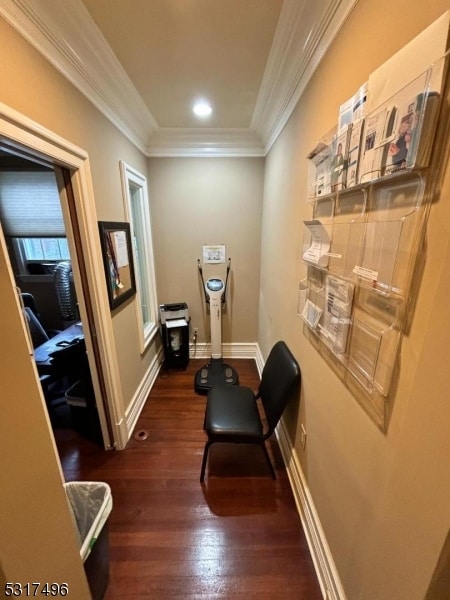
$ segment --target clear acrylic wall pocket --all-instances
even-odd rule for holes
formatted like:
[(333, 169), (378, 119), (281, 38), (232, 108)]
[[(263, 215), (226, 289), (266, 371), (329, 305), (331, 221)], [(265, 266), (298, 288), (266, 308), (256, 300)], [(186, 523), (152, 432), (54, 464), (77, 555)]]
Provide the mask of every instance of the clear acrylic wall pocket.
[(421, 209), (425, 183), (420, 175), (412, 173), (401, 179), (394, 179), (387, 184), (374, 186), (370, 199), (370, 204), (364, 229), (364, 238), (360, 258), (355, 264), (353, 271), (360, 284), (366, 287), (374, 288), (385, 294), (395, 293), (404, 297), (407, 295), (420, 236), (423, 215)]
[[(445, 56), (424, 72), (378, 105), (372, 99), (370, 111), (364, 121), (363, 137), (361, 147), (358, 183), (365, 183), (404, 171), (428, 166), (440, 105), (442, 81)], [(384, 94), (375, 87), (372, 93), (376, 100), (378, 95), (382, 98)], [(373, 81), (368, 83), (374, 88)]]
[(400, 298), (386, 298), (373, 290), (359, 289), (354, 309), (347, 356), (349, 371), (369, 393), (376, 390), (384, 396), (388, 395), (397, 357), (401, 334), (401, 325), (404, 312), (404, 304)]
[(329, 254), (328, 271), (333, 274), (346, 278), (354, 279), (353, 269), (360, 259), (361, 250), (364, 237), (364, 230), (366, 218), (366, 202), (367, 192), (364, 188), (360, 188), (344, 194), (340, 194), (336, 197), (334, 215), (332, 225), (332, 236)]
[(318, 268), (324, 269), (328, 267), (332, 236), (332, 225), (321, 220), (317, 219), (304, 220), (304, 235), (302, 255), (302, 260), (308, 264)]
[(303, 310), (305, 306), (307, 300), (308, 294), (308, 283), (307, 279), (304, 279), (299, 282), (298, 290), (297, 309), (297, 316), (302, 317)]
[(308, 267), (308, 278), (299, 283), (298, 300), (298, 315), (304, 322), (310, 330), (316, 330), (318, 326), (324, 310), (323, 282), (325, 276), (324, 272), (313, 267)]
[(359, 314), (356, 310), (352, 325), (352, 332), (349, 343), (348, 364), (349, 370), (366, 391), (371, 392), (375, 389), (384, 396), (388, 396), (392, 377), (394, 370), (400, 338), (400, 331), (394, 327), (372, 319), (368, 319), (366, 314), (363, 318), (359, 318)]
[(330, 274), (325, 275), (325, 284), (322, 291), (323, 299), (323, 314), (318, 326), (321, 339), (334, 355), (338, 356), (346, 353), (347, 347), (348, 336), (352, 319), (352, 309), (354, 290), (354, 284), (348, 281)]
[(320, 140), (307, 156), (309, 160), (308, 181), (308, 189), (307, 196), (308, 200), (314, 200), (325, 196), (331, 193), (333, 184), (331, 175), (334, 146), (336, 135), (337, 127), (334, 127)]

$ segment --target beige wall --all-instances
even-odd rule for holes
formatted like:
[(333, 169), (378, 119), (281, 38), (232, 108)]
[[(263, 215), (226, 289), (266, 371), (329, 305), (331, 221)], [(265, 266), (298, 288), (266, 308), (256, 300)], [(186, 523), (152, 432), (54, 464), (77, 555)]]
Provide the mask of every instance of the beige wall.
[[(0, 18), (0, 49), (3, 56), (14, 57), (14, 60), (2, 60), (0, 101), (16, 110), (86, 151), (89, 155), (97, 215), (98, 220), (113, 221), (125, 221), (120, 176), (119, 161), (123, 160), (146, 176), (147, 166), (145, 157), (61, 75), (28, 44), (4, 21)], [(123, 396), (123, 412), (126, 410), (155, 353), (154, 346), (141, 358), (140, 353), (134, 303), (132, 300), (112, 317)], [(125, 336), (126, 344), (121, 342)]]
[[(232, 258), (232, 268), (230, 273), (227, 309), (223, 317), (223, 343), (255, 342), (257, 335), (257, 319), (259, 284), (261, 219), (264, 171), (264, 158), (209, 158), (205, 159), (189, 158), (150, 158), (149, 163), (149, 189), (156, 267), (158, 299), (160, 303), (187, 302), (191, 318), (191, 326), (199, 328), (199, 343), (209, 338), (209, 318), (206, 313), (197, 267), (197, 258), (202, 259), (202, 245), (225, 244), (227, 257)], [(215, 276), (225, 278), (226, 265), (205, 265), (203, 277)]]
[[(303, 236), (303, 219), (311, 218), (311, 207), (305, 203), (307, 165), (306, 154), (336, 122), (339, 105), (354, 93), (372, 71), (448, 9), (448, 1), (421, 2), (360, 0), (307, 89), (288, 124), (266, 159), (265, 188), (262, 232), (260, 321), (259, 340), (264, 357), (275, 340), (283, 336), (294, 351), (301, 365), (303, 380), (301, 404), (287, 412), (286, 424), (305, 473), (311, 493), (349, 600), (423, 600), (450, 525), (450, 472), (448, 468), (450, 408), (446, 376), (450, 338), (448, 259), (450, 255), (449, 240), (450, 203), (450, 173), (446, 174), (440, 199), (431, 209), (428, 229), (426, 262), (411, 330), (403, 341), (400, 379), (388, 434), (382, 434), (302, 334), (302, 325), (296, 314), (298, 284), (307, 272), (300, 259)], [(305, 423), (307, 431), (307, 451), (302, 451), (300, 441), (300, 423)]]
[[(70, 596), (82, 599), (87, 598), (86, 584), (77, 552), (76, 544), (64, 499), (58, 465), (38, 388), (24, 344), (24, 332), (19, 325), (19, 311), (13, 305), (5, 312), (2, 296), (13, 292), (3, 274), (1, 284), (2, 295), (1, 328), (8, 345), (4, 344), (0, 370), (2, 381), (2, 430), (1, 441), (2, 455), (0, 513), (2, 519), (0, 553), (3, 575), (9, 581), (70, 581)], [(98, 220), (123, 221), (124, 215), (119, 166), (119, 161), (123, 160), (146, 175), (146, 159), (127, 139), (4, 21), (0, 19), (1, 88), (0, 101), (86, 151), (89, 155)], [(133, 300), (112, 318), (123, 403), (119, 408), (119, 419), (123, 417), (155, 354), (154, 343), (144, 356), (140, 357), (134, 304)]]

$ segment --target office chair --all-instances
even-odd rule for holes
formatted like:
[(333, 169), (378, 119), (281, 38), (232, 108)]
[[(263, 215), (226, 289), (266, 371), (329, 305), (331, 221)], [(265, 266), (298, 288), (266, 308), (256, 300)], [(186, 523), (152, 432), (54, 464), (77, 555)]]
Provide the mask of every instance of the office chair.
[[(200, 477), (200, 482), (204, 481), (206, 465), (210, 446), (216, 442), (227, 443), (258, 444), (262, 449), (268, 464), (272, 478), (277, 478), (266, 447), (265, 442), (273, 433), (288, 403), (298, 392), (300, 386), (301, 376), (299, 365), (287, 346), (283, 341), (279, 341), (273, 346), (263, 369), (260, 384), (256, 395), (250, 387), (221, 385), (215, 386), (208, 392), (204, 424), (208, 439), (205, 445)], [(257, 400), (260, 399), (265, 415), (266, 426), (260, 415)]]
[(39, 321), (41, 320), (37, 307), (37, 305), (34, 297), (31, 293), (27, 292), (21, 292), (20, 294), (22, 301), (24, 307), (29, 307), (35, 315)]
[[(35, 318), (33, 320), (33, 324), (30, 324), (30, 318), (28, 315), (27, 318), (30, 327), (39, 331), (39, 333), (36, 333), (37, 337), (38, 343), (33, 343), (34, 348), (48, 340), (44, 339), (41, 329), (43, 330), (48, 339), (60, 332), (56, 329), (48, 329), (45, 327), (40, 314), (38, 310), (36, 301), (34, 297), (31, 293), (27, 292), (21, 292), (20, 294), (23, 307), (31, 310)], [(33, 331), (30, 330), (30, 332), (33, 337)], [(37, 319), (37, 324), (35, 324)]]
[[(30, 306), (24, 306), (22, 310), (28, 326), (33, 347), (36, 348), (42, 344), (49, 340), (49, 336), (42, 326), (37, 316)], [(53, 408), (53, 404), (60, 398), (59, 388), (57, 388), (58, 378), (53, 374), (45, 372), (41, 372), (39, 365), (37, 365), (40, 382), (47, 405), (49, 409)]]
[(23, 311), (24, 315), (26, 319), (31, 337), (33, 348), (35, 348), (48, 341), (49, 337), (47, 333), (41, 324), (37, 316), (30, 306), (24, 306)]

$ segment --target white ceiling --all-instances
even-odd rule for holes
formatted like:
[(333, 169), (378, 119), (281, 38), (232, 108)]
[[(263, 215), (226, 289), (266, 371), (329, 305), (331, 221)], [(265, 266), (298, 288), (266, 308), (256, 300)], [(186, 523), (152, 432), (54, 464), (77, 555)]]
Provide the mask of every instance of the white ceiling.
[[(9, 22), (81, 91), (134, 143), (147, 155), (176, 156), (185, 155), (264, 156), (285, 124), (309, 79), (357, 0), (1, 0), (0, 14)], [(214, 112), (208, 119), (200, 120), (192, 114), (192, 104), (199, 98), (209, 99)]]

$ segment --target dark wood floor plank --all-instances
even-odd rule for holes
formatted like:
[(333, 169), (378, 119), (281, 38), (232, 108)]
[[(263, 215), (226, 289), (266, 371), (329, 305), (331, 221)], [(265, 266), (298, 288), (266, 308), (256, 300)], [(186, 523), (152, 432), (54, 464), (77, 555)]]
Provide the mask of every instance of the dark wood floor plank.
[[(143, 441), (132, 439), (123, 452), (105, 452), (68, 429), (56, 430), (55, 435), (66, 480), (104, 480), (112, 486), (113, 510), (108, 520), (110, 548), (110, 581), (105, 600), (171, 599), (214, 600), (242, 599), (318, 600), (322, 597), (280, 452), (274, 438), (267, 445), (277, 473), (277, 481), (272, 480), (262, 451), (259, 447), (216, 444), (211, 447), (204, 486), (198, 481), (206, 436), (202, 428), (206, 398), (195, 394), (193, 385), (195, 373), (206, 361), (192, 361), (185, 371), (164, 372), (156, 381), (135, 429), (148, 431), (148, 438)], [(241, 384), (256, 388), (259, 380), (255, 362), (250, 360), (227, 360), (239, 372)]]

